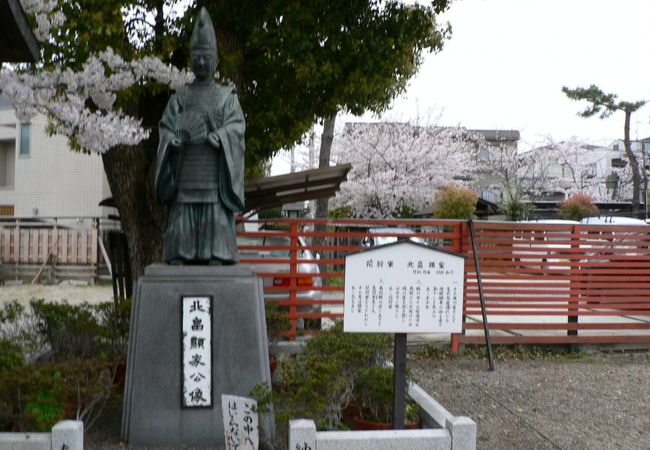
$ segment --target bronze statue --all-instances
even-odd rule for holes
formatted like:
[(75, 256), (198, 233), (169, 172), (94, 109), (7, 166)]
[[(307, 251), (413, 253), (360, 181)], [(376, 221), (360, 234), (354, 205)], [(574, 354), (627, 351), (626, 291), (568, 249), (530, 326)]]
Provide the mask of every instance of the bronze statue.
[(195, 76), (194, 82), (179, 89), (171, 96), (159, 125), (160, 136), (156, 165), (155, 190), (159, 202), (168, 205), (167, 226), (164, 241), (163, 259), (172, 264), (220, 263), (233, 264), (239, 261), (236, 242), (234, 213), (242, 211), (244, 206), (244, 143), (245, 121), (234, 87), (216, 84), (213, 79), (218, 62), (216, 39), (212, 22), (206, 9), (202, 8), (198, 14), (191, 38), (192, 70)]

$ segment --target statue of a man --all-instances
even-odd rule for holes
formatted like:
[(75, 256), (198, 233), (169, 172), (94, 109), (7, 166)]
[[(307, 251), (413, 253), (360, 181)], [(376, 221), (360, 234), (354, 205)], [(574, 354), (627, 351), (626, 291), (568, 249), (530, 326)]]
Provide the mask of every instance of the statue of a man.
[(216, 39), (212, 21), (203, 7), (198, 14), (191, 38), (191, 59), (195, 82), (181, 88), (170, 98), (159, 126), (160, 137), (156, 165), (155, 190), (159, 202), (168, 205), (168, 214), (163, 255), (164, 260), (172, 264), (235, 264), (238, 260), (235, 230), (234, 213), (242, 211), (244, 206), (244, 143), (245, 121), (234, 87), (219, 85), (213, 80), (218, 62)]

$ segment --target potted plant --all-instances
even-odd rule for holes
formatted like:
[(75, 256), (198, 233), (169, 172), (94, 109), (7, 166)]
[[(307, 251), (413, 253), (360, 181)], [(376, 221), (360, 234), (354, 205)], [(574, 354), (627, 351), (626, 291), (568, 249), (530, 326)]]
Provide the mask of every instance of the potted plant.
[[(352, 397), (352, 401), (356, 408), (356, 414), (347, 419), (349, 426), (354, 429), (372, 430), (393, 429), (393, 377), (394, 371), (392, 367), (380, 366), (374, 366), (359, 370), (355, 379)], [(405, 394), (405, 429), (419, 428), (418, 405)]]

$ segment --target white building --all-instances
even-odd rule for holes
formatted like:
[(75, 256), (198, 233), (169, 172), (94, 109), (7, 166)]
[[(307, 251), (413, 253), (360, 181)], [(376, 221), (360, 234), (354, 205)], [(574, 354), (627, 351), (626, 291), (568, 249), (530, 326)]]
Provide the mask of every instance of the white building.
[[(647, 138), (639, 140), (630, 140), (630, 146), (633, 152), (637, 155), (642, 155), (642, 149), (646, 154), (646, 158), (650, 153), (650, 138)], [(610, 149), (624, 154), (624, 142), (622, 139), (618, 139), (611, 142), (608, 147)]]
[(31, 123), (20, 124), (10, 103), (4, 98), (0, 96), (0, 216), (12, 216), (24, 218), (49, 217), (72, 217), (107, 216), (108, 209), (97, 205), (101, 200), (111, 196), (101, 158), (98, 154), (86, 154), (71, 151), (66, 138), (58, 135), (50, 136), (47, 132), (47, 119), (40, 115), (33, 118)]
[[(546, 191), (540, 197), (550, 199), (561, 200), (577, 192), (582, 192), (591, 196), (594, 200), (602, 202), (621, 201), (628, 201), (631, 194), (630, 188), (631, 184), (629, 170), (626, 170), (627, 159), (622, 148), (622, 141), (615, 141), (607, 147), (598, 146), (582, 143), (576, 139), (551, 145), (534, 148), (523, 154), (522, 163), (540, 162), (540, 171), (545, 173), (536, 175), (545, 180)], [(641, 164), (640, 145), (638, 145), (639, 153), (635, 152)]]

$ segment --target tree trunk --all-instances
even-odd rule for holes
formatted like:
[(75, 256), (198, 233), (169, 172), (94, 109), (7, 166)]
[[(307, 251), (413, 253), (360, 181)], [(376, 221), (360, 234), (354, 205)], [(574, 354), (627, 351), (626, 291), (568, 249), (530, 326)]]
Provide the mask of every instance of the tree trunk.
[(157, 140), (157, 132), (154, 137), (134, 147), (120, 146), (112, 149), (102, 155), (104, 167), (115, 204), (119, 212), (122, 228), (127, 238), (129, 253), (134, 282), (144, 272), (144, 268), (149, 264), (161, 260), (164, 224), (166, 215), (164, 208), (157, 204), (153, 190), (154, 167), (153, 163), (156, 152), (155, 140)]
[[(331, 149), (334, 135), (334, 131), (336, 116), (336, 112), (334, 114), (324, 119), (324, 129), (322, 134), (319, 157), (319, 169), (330, 167), (329, 165), (331, 154)], [(329, 199), (325, 197), (317, 199), (315, 215), (316, 218), (327, 218), (328, 212), (328, 207)]]
[[(334, 135), (334, 131), (336, 116), (336, 112), (334, 114), (324, 119), (324, 128), (321, 139), (319, 158), (319, 169), (329, 167), (331, 152), (331, 148)], [(316, 199), (316, 203), (315, 218), (327, 218), (328, 214), (329, 199), (326, 197)], [(325, 245), (328, 239), (324, 237), (318, 237), (313, 239), (313, 244), (319, 246)], [(316, 224), (313, 230), (319, 232), (326, 231), (326, 225), (322, 224)], [(324, 273), (328, 269), (326, 265), (320, 264), (320, 271)], [(331, 256), (321, 251), (322, 258), (328, 258)]]
[(625, 153), (629, 161), (632, 174), (633, 193), (632, 194), (632, 211), (635, 217), (638, 217), (640, 209), (639, 207), (640, 203), (640, 174), (638, 161), (631, 148), (630, 137), (630, 124), (631, 114), (633, 111), (629, 110), (625, 110), (624, 135), (624, 145)]

